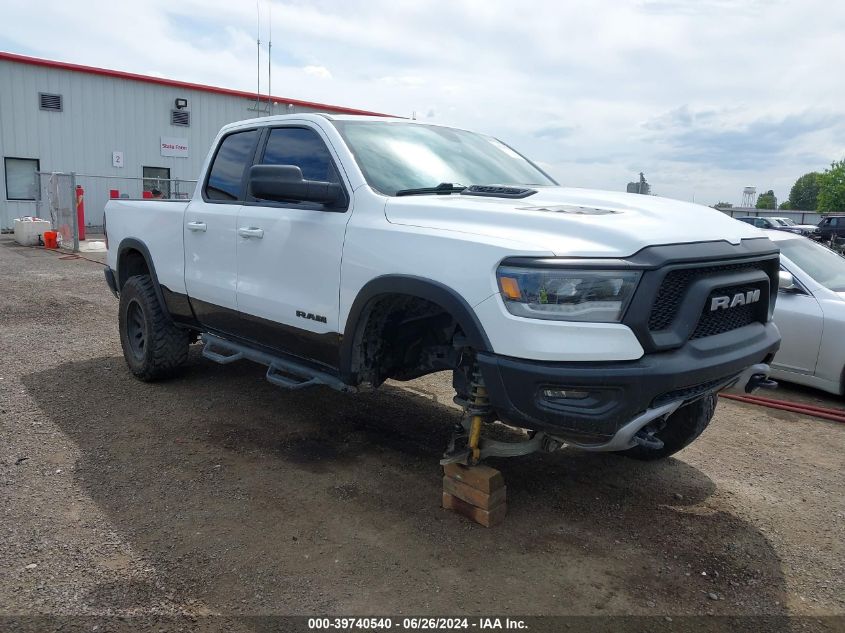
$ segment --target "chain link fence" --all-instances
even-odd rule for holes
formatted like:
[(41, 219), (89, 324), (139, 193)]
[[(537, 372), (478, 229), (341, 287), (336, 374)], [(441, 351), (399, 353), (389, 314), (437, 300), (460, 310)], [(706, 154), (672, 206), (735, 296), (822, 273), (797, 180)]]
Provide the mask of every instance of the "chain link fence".
[(63, 173), (46, 173), (38, 172), (38, 197), (36, 203), (36, 215), (40, 218), (50, 220), (52, 227), (58, 234), (57, 238), (61, 249), (79, 250), (79, 230), (74, 175)]
[(79, 250), (79, 242), (87, 237), (102, 234), (105, 205), (109, 199), (160, 199), (185, 200), (190, 199), (197, 181), (165, 178), (122, 177), (56, 172), (38, 172), (38, 197), (36, 201), (36, 215), (44, 220), (49, 219), (59, 235), (62, 248)]

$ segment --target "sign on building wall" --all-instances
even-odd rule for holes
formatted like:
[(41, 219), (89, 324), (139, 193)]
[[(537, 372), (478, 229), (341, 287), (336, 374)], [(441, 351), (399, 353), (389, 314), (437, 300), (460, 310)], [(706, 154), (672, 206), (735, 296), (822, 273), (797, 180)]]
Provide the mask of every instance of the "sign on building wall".
[(124, 153), (121, 151), (113, 151), (112, 155), (113, 163), (113, 167), (120, 168), (124, 168)]
[(161, 136), (161, 156), (176, 157), (189, 157), (189, 149), (188, 140), (184, 138), (168, 137)]

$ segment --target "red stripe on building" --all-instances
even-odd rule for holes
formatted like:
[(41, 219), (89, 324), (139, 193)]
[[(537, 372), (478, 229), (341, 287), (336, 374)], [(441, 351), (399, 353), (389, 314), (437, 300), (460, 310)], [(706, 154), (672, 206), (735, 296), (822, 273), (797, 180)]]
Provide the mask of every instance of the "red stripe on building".
[[(181, 81), (83, 65), (44, 59), (0, 51), (0, 60), (83, 73), (186, 89), (195, 90), (224, 95), (241, 97), (251, 99), (256, 97), (255, 93)], [(271, 96), (272, 101), (282, 104), (289, 104), (323, 110), (328, 110), (335, 113), (346, 114), (378, 116), (392, 116), (386, 114), (369, 111), (283, 97)], [(268, 95), (259, 95), (262, 99), (267, 100)]]

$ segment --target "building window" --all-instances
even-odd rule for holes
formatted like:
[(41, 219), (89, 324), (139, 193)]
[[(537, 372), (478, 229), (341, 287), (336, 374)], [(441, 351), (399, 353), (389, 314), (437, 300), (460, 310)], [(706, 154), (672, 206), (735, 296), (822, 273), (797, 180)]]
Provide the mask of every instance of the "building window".
[(38, 188), (38, 178), (37, 173), (40, 167), (39, 159), (14, 158), (7, 157), (4, 159), (5, 165), (5, 173), (6, 195), (7, 200), (36, 200)]
[(39, 93), (39, 107), (41, 110), (61, 112), (63, 109), (63, 102), (62, 95), (58, 94)]
[(143, 191), (151, 193), (153, 197), (170, 198), (170, 168), (152, 167), (143, 166)]

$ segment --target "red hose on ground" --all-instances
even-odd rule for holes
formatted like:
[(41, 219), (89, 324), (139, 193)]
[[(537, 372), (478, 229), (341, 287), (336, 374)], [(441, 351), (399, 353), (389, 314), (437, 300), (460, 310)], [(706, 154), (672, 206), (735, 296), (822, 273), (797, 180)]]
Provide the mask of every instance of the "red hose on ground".
[(720, 397), (750, 404), (754, 404), (780, 410), (797, 413), (837, 422), (845, 423), (845, 411), (839, 409), (820, 407), (813, 405), (802, 404), (798, 403), (749, 395), (720, 394)]
[(41, 246), (33, 245), (28, 248), (36, 248), (59, 255), (59, 259), (68, 260), (76, 259), (80, 259), (94, 263), (99, 265), (106, 266), (106, 264), (97, 260), (92, 259), (84, 256), (77, 253), (71, 253), (63, 252), (59, 250), (49, 249), (45, 249)]
[(754, 401), (760, 401), (761, 403), (776, 402), (776, 403), (817, 412), (838, 414), (844, 416), (845, 416), (845, 410), (834, 408), (823, 407), (806, 403), (800, 402), (780, 400), (752, 394), (746, 394), (748, 395), (739, 396)]

